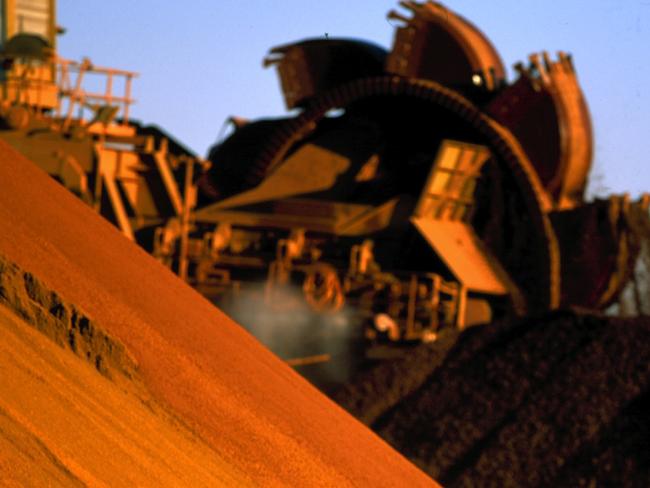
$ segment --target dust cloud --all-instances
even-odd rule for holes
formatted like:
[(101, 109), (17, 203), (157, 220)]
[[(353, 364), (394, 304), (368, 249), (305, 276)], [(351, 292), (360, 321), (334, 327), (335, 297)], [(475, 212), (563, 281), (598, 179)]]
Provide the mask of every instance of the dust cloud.
[(267, 292), (265, 283), (257, 283), (224, 299), (213, 298), (214, 303), (252, 334), (262, 343), (283, 360), (328, 355), (330, 360), (295, 367), (297, 371), (322, 390), (327, 392), (348, 381), (364, 366), (363, 337), (363, 318), (352, 306), (344, 305), (339, 311), (317, 313), (305, 302), (302, 291), (298, 286), (274, 287), (272, 294)]

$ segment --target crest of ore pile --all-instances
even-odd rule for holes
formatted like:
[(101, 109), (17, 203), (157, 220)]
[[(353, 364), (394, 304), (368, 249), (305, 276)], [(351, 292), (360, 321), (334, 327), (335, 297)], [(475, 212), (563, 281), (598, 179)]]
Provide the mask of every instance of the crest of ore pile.
[(432, 345), (422, 346), (406, 359), (383, 364), (337, 393), (336, 400), (444, 486), (506, 486), (529, 487), (566, 486), (650, 486), (650, 432), (648, 414), (650, 410), (650, 318), (623, 319), (568, 312), (557, 312), (543, 317), (495, 324), (448, 335)]

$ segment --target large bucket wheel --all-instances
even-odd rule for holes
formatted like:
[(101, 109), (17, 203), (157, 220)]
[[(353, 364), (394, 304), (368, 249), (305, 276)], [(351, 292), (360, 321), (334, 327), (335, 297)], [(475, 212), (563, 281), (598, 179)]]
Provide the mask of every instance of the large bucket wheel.
[(530, 222), (533, 235), (529, 239), (537, 246), (537, 252), (527, 254), (524, 249), (521, 254), (530, 260), (524, 265), (530, 269), (530, 278), (521, 286), (525, 299), (525, 307), (528, 311), (558, 308), (560, 301), (560, 264), (558, 243), (547, 214), (551, 205), (535, 170), (514, 136), (463, 96), (433, 81), (401, 78), (397, 76), (382, 76), (357, 80), (340, 86), (314, 99), (298, 117), (286, 121), (275, 133), (249, 170), (246, 179), (247, 187), (254, 187), (283, 162), (289, 152), (314, 132), (330, 110), (345, 108), (358, 101), (372, 97), (409, 97), (428, 103), (466, 124), (468, 128), (481, 136), (507, 175), (514, 179), (523, 201), (525, 220)]

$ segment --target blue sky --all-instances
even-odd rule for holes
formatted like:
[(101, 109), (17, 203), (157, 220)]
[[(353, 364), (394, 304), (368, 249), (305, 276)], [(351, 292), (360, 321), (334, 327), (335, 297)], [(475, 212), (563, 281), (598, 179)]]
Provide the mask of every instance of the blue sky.
[[(114, 0), (101, 2), (85, 0), (58, 0), (58, 23), (68, 30), (59, 40), (58, 49), (62, 56), (73, 59), (88, 56), (95, 64), (136, 71), (141, 74), (134, 84), (134, 96), (138, 99), (131, 114), (146, 123), (156, 123), (201, 155), (214, 143), (225, 119), (231, 115), (254, 118), (285, 113), (275, 70), (262, 68), (262, 60), (272, 46), (309, 37), (353, 37), (370, 40), (389, 49), (395, 29), (386, 18), (386, 13), (397, 6), (397, 0), (235, 0), (168, 2), (149, 0)], [(650, 95), (647, 88), (650, 78), (650, 65), (647, 54), (650, 43), (650, 0), (571, 0), (567, 2), (530, 0), (449, 0), (446, 5), (475, 23), (492, 41), (509, 68), (532, 52), (564, 50), (572, 54), (593, 118), (596, 144), (591, 191), (599, 194), (650, 191)]]

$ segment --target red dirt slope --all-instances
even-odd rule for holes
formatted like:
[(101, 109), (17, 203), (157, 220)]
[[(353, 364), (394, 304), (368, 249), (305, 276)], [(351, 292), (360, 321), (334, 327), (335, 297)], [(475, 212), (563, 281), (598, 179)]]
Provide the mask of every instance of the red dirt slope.
[(4, 145), (0, 147), (0, 254), (35, 276), (66, 300), (74, 304), (114, 338), (124, 344), (135, 361), (144, 384), (158, 401), (168, 406), (214, 449), (231, 468), (231, 472), (244, 472), (255, 484), (299, 486), (436, 486), (433, 482), (362, 425), (326, 398), (201, 296), (183, 283), (24, 158)]
[(7, 307), (0, 305), (0, 432), (0, 487), (55, 486), (231, 486), (239, 484), (246, 474), (236, 473), (211, 449), (179, 422), (138, 391), (118, 385), (35, 329)]

